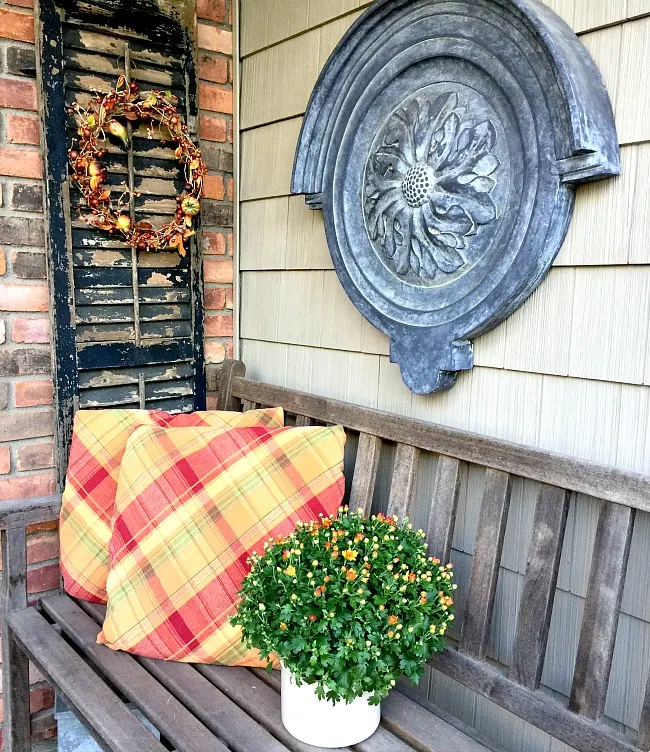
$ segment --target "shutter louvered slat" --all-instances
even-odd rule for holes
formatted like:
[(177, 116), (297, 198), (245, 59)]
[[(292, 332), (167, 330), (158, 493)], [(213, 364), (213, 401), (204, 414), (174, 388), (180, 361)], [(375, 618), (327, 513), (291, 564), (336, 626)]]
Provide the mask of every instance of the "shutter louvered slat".
[[(189, 258), (168, 252), (157, 253), (137, 252), (106, 233), (95, 231), (73, 214), (70, 224), (71, 262), (74, 290), (79, 393), (79, 407), (144, 406), (178, 411), (195, 408), (194, 332)], [(179, 99), (179, 110), (186, 104), (184, 61), (131, 37), (81, 28), (65, 21), (63, 29), (64, 51), (64, 82), (66, 102), (88, 103), (95, 90), (110, 90), (121, 73), (137, 80), (143, 94), (154, 87), (172, 91)], [(110, 142), (103, 162), (108, 172), (107, 183), (115, 197), (130, 188), (130, 218), (146, 219), (158, 227), (170, 220), (176, 208), (175, 196), (182, 190), (184, 179), (165, 128), (151, 139), (145, 123), (129, 124), (131, 147), (127, 151)], [(76, 121), (71, 115), (66, 119), (70, 138), (76, 137)], [(70, 191), (73, 209), (78, 203), (81, 195), (75, 187)]]

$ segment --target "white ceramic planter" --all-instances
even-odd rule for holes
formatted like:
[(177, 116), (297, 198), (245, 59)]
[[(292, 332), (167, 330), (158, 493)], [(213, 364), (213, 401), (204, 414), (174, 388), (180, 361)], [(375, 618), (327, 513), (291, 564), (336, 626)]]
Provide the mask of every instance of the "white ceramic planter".
[(327, 748), (345, 747), (359, 743), (373, 734), (380, 722), (380, 705), (369, 705), (366, 696), (357, 699), (350, 703), (340, 702), (335, 704), (317, 697), (312, 686), (303, 683), (299, 688), (295, 683), (290, 672), (282, 666), (281, 673), (281, 699), (282, 721), (286, 729), (298, 740), (310, 745)]

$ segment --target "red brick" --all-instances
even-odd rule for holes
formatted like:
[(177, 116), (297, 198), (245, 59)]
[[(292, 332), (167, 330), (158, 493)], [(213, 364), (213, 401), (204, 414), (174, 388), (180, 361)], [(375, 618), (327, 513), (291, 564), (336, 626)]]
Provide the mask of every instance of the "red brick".
[(34, 0), (7, 0), (7, 4), (20, 7), (27, 8), (34, 8)]
[(0, 501), (19, 499), (50, 495), (54, 493), (56, 486), (55, 476), (52, 472), (27, 475), (12, 477), (0, 481)]
[(217, 27), (202, 23), (198, 23), (198, 47), (201, 49), (231, 55), (233, 50), (232, 36), (232, 32), (221, 29)]
[(204, 177), (204, 194), (206, 198), (221, 200), (225, 199), (225, 190), (223, 177), (219, 175), (208, 175)]
[(233, 132), (234, 124), (232, 120), (231, 120), (228, 125), (228, 141), (233, 144)]
[(5, 253), (1, 248), (0, 251), (0, 276), (4, 276), (6, 273), (6, 257)]
[(204, 281), (208, 283), (232, 283), (233, 279), (233, 267), (231, 259), (204, 259)]
[(34, 178), (38, 179), (42, 177), (42, 165), (40, 153), (36, 151), (8, 148), (0, 148), (0, 175), (13, 177)]
[(52, 381), (42, 380), (36, 380), (34, 381), (20, 381), (15, 384), (14, 399), (16, 407), (28, 407), (52, 404), (53, 399), (52, 395), (53, 389)]
[(31, 81), (25, 81), (6, 78), (0, 78), (0, 107), (6, 107), (10, 108), (34, 111), (38, 110), (36, 84)]
[(211, 255), (225, 255), (226, 251), (226, 244), (224, 235), (216, 232), (205, 231), (203, 234), (203, 253)]
[(233, 113), (233, 93), (231, 89), (226, 89), (207, 83), (199, 83), (199, 105), (201, 109), (217, 112), (231, 114)]
[(34, 43), (35, 39), (33, 15), (13, 11), (0, 8), (0, 37), (21, 41)]
[(205, 360), (207, 364), (217, 364), (222, 363), (225, 358), (226, 352), (223, 344), (217, 340), (207, 340), (204, 345)]
[(16, 343), (35, 344), (44, 344), (50, 342), (50, 323), (48, 318), (19, 318), (12, 321), (12, 341)]
[(49, 305), (49, 294), (47, 285), (43, 284), (24, 285), (14, 284), (0, 283), (0, 310), (22, 312), (47, 312)]
[(233, 359), (233, 354), (234, 348), (232, 339), (228, 339), (226, 342), (226, 357), (230, 359)]
[(30, 696), (30, 712), (35, 713), (54, 707), (54, 691), (52, 687), (48, 686), (44, 686), (42, 687), (38, 687), (32, 690)]
[(39, 523), (31, 525), (27, 528), (27, 533), (29, 534), (41, 531), (49, 531), (58, 529), (58, 520), (46, 521), (48, 522)]
[(4, 445), (0, 447), (0, 475), (4, 475), (9, 473), (11, 469), (10, 452), (9, 446)]
[(222, 143), (227, 141), (227, 125), (225, 119), (207, 115), (201, 115), (199, 121), (200, 138), (206, 140), (220, 142)]
[(206, 310), (222, 310), (226, 304), (226, 292), (224, 288), (206, 288), (204, 294), (204, 306)]
[(58, 558), (59, 554), (59, 537), (57, 532), (45, 534), (32, 535), (27, 538), (27, 550), (28, 564), (52, 560)]
[(233, 334), (233, 318), (232, 314), (226, 314), (224, 315), (208, 316), (205, 318), (204, 331), (206, 337), (231, 337)]
[(43, 470), (52, 468), (54, 463), (54, 444), (52, 441), (44, 442), (32, 443), (19, 448), (17, 454), (17, 469), (20, 471)]
[(6, 130), (9, 143), (21, 144), (40, 145), (40, 125), (39, 120), (33, 117), (20, 115), (8, 115), (6, 123)]
[(228, 199), (233, 202), (234, 194), (234, 181), (230, 178), (226, 181)]
[(43, 566), (28, 570), (27, 575), (27, 593), (38, 593), (59, 588), (59, 564), (47, 564)]
[(52, 410), (27, 411), (23, 409), (13, 413), (3, 412), (0, 416), (0, 442), (46, 437), (51, 436), (54, 428)]
[(228, 82), (228, 62), (226, 58), (222, 57), (216, 57), (207, 53), (203, 53), (199, 55), (198, 68), (198, 73), (199, 79), (223, 84)]
[(224, 21), (226, 17), (226, 4), (225, 0), (197, 0), (196, 7), (196, 14), (198, 18), (214, 21), (220, 23)]
[(234, 309), (233, 298), (233, 290), (233, 288), (226, 289), (226, 300), (225, 307), (229, 309)]

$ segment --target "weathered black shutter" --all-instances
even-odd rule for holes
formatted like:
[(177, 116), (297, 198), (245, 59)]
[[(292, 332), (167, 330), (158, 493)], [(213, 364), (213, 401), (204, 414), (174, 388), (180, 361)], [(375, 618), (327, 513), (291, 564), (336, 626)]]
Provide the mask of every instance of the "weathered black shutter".
[[(194, 238), (185, 258), (174, 252), (151, 253), (134, 251), (116, 238), (88, 226), (76, 214), (80, 194), (68, 179), (67, 150), (77, 131), (74, 117), (66, 114), (66, 104), (88, 102), (93, 92), (113, 89), (121, 73), (138, 82), (141, 90), (160, 89), (176, 94), (192, 135), (196, 136), (195, 83), (190, 44), (180, 24), (134, 0), (129, 11), (115, 10), (114, 3), (72, 3), (64, 9), (47, 0), (41, 3), (41, 63), (45, 121), (51, 278), (53, 286), (54, 337), (60, 474), (64, 471), (74, 409), (114, 406), (143, 407), (179, 411), (204, 408), (205, 396), (202, 331), (202, 280), (198, 245)], [(134, 216), (159, 224), (170, 219), (176, 208), (175, 196), (181, 192), (185, 177), (174, 155), (174, 145), (157, 130), (151, 139), (144, 124), (136, 123), (130, 150), (111, 144), (103, 161), (109, 172), (108, 182), (116, 192), (128, 187), (141, 194), (131, 200)]]

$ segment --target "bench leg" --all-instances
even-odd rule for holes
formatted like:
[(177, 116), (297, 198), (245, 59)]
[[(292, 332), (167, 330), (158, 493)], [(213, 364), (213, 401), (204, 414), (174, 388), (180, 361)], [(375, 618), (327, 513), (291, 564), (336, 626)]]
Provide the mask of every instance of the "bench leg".
[(1, 530), (2, 568), (2, 589), (0, 593), (0, 607), (2, 611), (2, 661), (4, 724), (4, 752), (30, 752), (30, 712), (29, 661), (27, 656), (19, 647), (7, 622), (6, 617), (10, 612), (26, 608), (27, 603), (26, 592), (26, 532), (24, 528)]
[(2, 631), (2, 664), (3, 686), (4, 724), (4, 752), (27, 752), (31, 749), (30, 736), (30, 699), (29, 676), (29, 659), (16, 643), (12, 633), (5, 625)]

